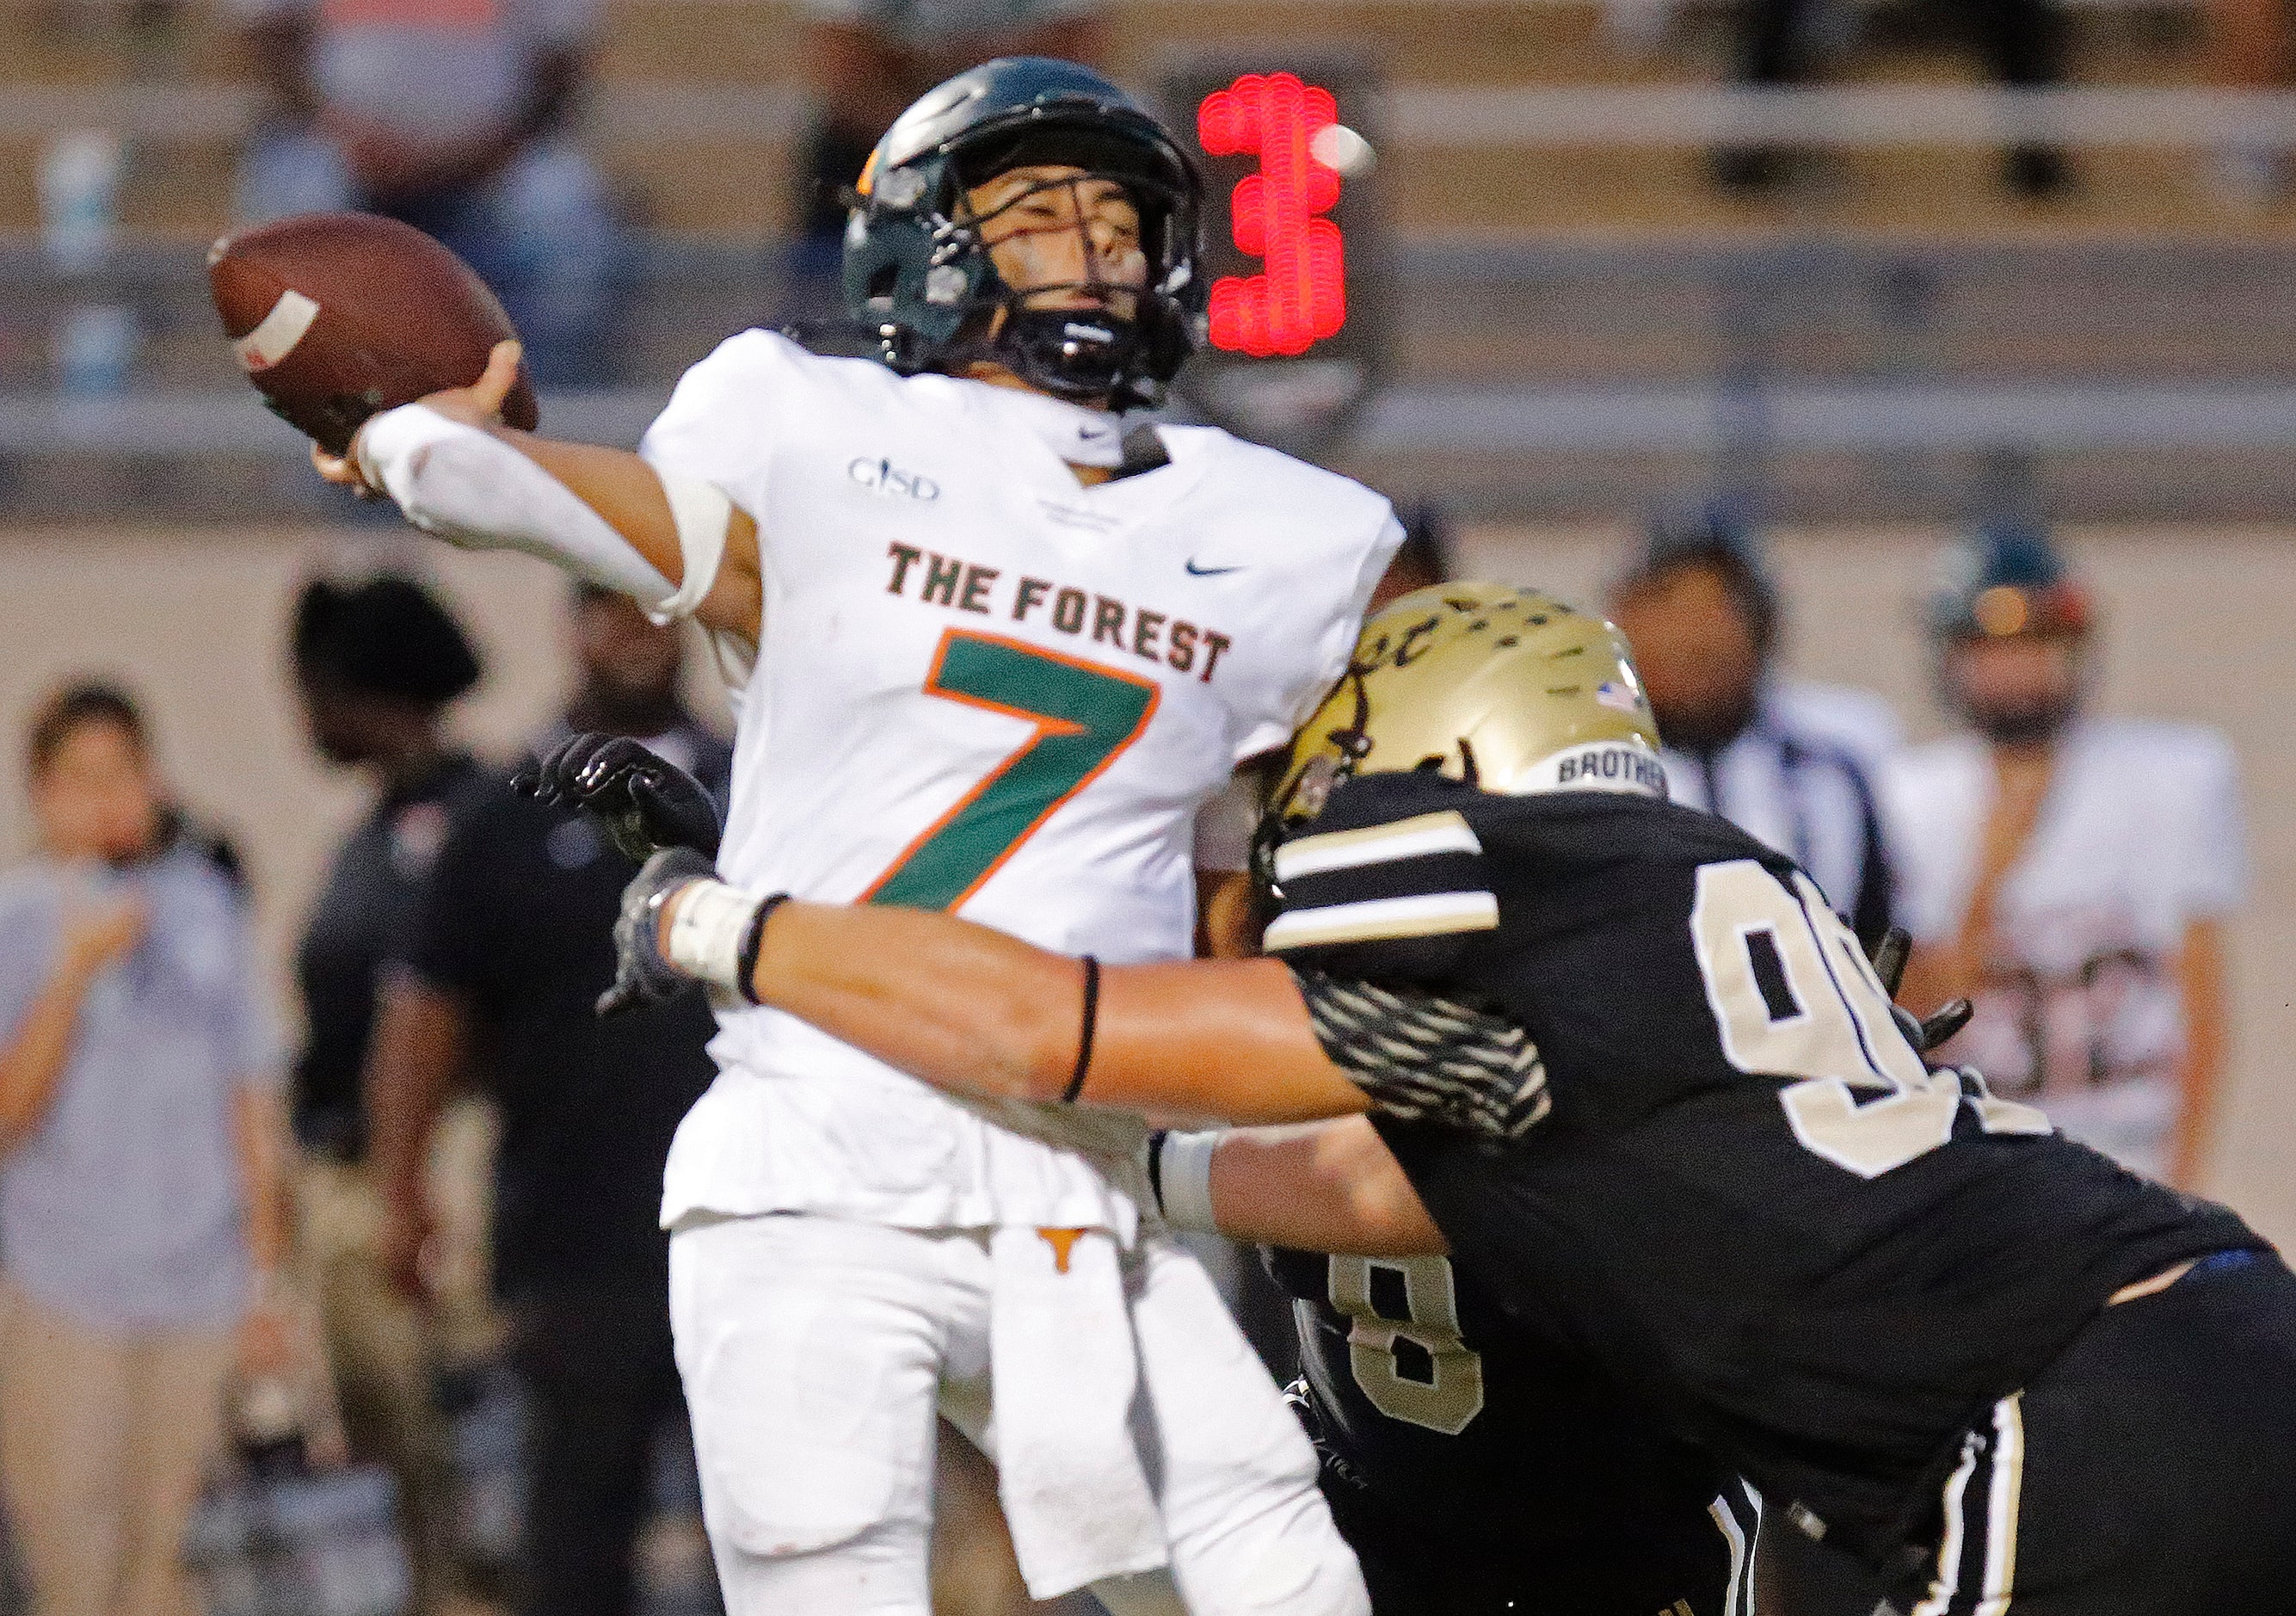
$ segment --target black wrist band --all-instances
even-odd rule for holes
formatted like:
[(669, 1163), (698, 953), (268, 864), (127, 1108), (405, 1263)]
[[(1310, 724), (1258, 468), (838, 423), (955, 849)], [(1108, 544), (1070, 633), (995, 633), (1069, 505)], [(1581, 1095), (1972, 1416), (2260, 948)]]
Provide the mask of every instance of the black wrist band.
[(753, 1005), (762, 1004), (753, 985), (766, 922), (779, 906), (790, 899), (791, 894), (785, 891), (768, 895), (759, 905), (748, 925), (737, 952), (736, 989), (743, 999)]
[(1085, 971), (1082, 1013), (1077, 1056), (1073, 1074), (1062, 1097), (1062, 1103), (1073, 1103), (1082, 1092), (1089, 1069), (1095, 1034), (1101, 971), (1097, 957), (1088, 955), (1083, 957)]

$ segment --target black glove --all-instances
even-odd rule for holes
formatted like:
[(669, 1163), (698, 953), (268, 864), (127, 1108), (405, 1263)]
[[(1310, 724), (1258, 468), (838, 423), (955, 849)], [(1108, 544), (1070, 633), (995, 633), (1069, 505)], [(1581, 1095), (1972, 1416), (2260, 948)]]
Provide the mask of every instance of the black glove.
[(1893, 1014), (1918, 1054), (1926, 1056), (1956, 1035), (1973, 1016), (1973, 1004), (1965, 997), (1950, 1001), (1927, 1018), (1917, 1020), (1901, 1006), (1892, 1005)]
[(546, 805), (571, 804), (599, 816), (618, 849), (638, 862), (664, 848), (687, 848), (715, 858), (722, 829), (715, 805), (695, 778), (634, 740), (589, 731), (573, 735), (545, 757), (528, 762), (512, 779), (512, 788)]
[(1911, 937), (1903, 928), (1891, 925), (1875, 945), (1869, 957), (1874, 971), (1891, 1000), (1892, 1017), (1916, 1053), (1925, 1056), (1956, 1035), (1972, 1019), (1974, 1008), (1965, 997), (1951, 1001), (1925, 1020), (1915, 1017), (1911, 1012), (1894, 1002), (1911, 952)]
[(709, 858), (691, 848), (672, 847), (659, 849), (645, 859), (639, 872), (624, 889), (614, 930), (616, 972), (614, 981), (596, 1002), (596, 1013), (603, 1018), (670, 1001), (695, 983), (671, 965), (660, 948), (658, 898), (690, 882), (714, 878), (714, 867)]

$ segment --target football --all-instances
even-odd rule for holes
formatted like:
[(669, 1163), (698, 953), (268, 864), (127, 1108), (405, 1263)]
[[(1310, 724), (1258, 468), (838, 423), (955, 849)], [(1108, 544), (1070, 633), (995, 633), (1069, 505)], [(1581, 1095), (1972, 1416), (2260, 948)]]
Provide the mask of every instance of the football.
[[(360, 423), (382, 410), (478, 380), (494, 344), (517, 335), (501, 304), (478, 275), (448, 249), (418, 229), (389, 218), (344, 211), (293, 217), (226, 236), (210, 248), (208, 262), (212, 298), (239, 364), (271, 409), (333, 454), (344, 454)], [(535, 393), (523, 370), (502, 412), (508, 425), (531, 431), (539, 417)]]

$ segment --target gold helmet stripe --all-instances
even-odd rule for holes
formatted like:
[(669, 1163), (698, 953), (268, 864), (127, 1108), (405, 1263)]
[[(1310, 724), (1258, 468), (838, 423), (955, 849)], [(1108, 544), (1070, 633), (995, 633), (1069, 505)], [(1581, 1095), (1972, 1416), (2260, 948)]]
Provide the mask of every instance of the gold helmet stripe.
[(1293, 948), (1492, 930), (1500, 924), (1496, 897), (1488, 890), (1404, 896), (1283, 912), (1268, 925), (1261, 945), (1266, 951), (1278, 953)]
[(1357, 830), (1325, 833), (1300, 838), (1278, 849), (1274, 867), (1279, 882), (1335, 871), (1446, 852), (1480, 853), (1482, 845), (1464, 816), (1455, 810), (1446, 810)]

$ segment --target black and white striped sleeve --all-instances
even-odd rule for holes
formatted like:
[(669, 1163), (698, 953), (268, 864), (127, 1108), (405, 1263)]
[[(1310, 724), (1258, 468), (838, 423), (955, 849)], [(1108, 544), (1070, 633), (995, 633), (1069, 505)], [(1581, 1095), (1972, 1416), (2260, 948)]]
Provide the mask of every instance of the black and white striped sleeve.
[(1499, 903), (1489, 883), (1482, 843), (1465, 815), (1453, 808), (1299, 836), (1275, 849), (1274, 867), (1281, 906), (1262, 941), (1266, 951), (1335, 975), (1423, 981), (1439, 980), (1457, 971), (1472, 943), (1487, 938), (1499, 927)]

